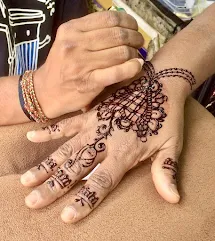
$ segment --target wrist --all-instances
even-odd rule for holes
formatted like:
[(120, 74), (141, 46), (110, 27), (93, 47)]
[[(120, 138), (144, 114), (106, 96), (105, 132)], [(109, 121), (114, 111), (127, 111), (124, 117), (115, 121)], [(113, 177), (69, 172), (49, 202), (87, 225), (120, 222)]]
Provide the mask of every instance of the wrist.
[[(47, 77), (44, 66), (41, 66), (38, 70), (34, 71), (33, 78), (34, 83), (34, 87), (37, 99), (43, 111), (47, 118), (52, 119), (56, 117), (57, 117), (56, 112), (57, 107), (55, 103), (53, 103), (53, 99), (50, 93), (51, 92), (49, 88), (47, 88), (47, 82), (46, 84)], [(55, 108), (52, 107), (55, 106)]]
[(153, 65), (156, 73), (160, 72), (165, 71), (165, 72), (162, 77), (159, 78), (159, 82), (163, 85), (164, 92), (169, 94), (169, 98), (172, 98), (176, 100), (181, 100), (185, 101), (187, 97), (191, 94), (193, 86), (196, 82), (194, 77), (191, 72), (185, 69), (178, 68), (174, 68), (178, 66), (172, 66), (172, 68), (166, 68), (162, 66), (163, 64), (158, 61), (153, 61), (151, 62)]

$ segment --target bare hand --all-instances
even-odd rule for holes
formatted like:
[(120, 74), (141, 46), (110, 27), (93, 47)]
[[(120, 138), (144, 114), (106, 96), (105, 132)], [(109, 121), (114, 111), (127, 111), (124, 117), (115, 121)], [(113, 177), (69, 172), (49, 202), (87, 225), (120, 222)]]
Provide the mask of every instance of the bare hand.
[(86, 106), (107, 86), (133, 77), (140, 72), (143, 63), (143, 59), (138, 59), (137, 49), (143, 45), (143, 36), (137, 31), (138, 27), (135, 19), (126, 13), (108, 11), (91, 14), (79, 19), (75, 19), (61, 25), (58, 30), (55, 42), (44, 65), (39, 70), (35, 72), (35, 88), (38, 99), (47, 117), (54, 118), (67, 113), (79, 110)]

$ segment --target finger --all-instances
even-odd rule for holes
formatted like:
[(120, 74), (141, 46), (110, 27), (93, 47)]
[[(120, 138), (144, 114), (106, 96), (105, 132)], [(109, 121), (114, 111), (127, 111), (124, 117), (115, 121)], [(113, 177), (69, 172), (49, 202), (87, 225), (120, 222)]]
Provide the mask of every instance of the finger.
[(36, 209), (44, 207), (50, 204), (70, 190), (75, 184), (90, 172), (94, 169), (99, 162), (104, 159), (105, 151), (104, 153), (105, 148), (105, 144), (98, 141), (96, 144), (86, 145), (81, 149), (71, 156), (71, 158), (61, 165), (53, 175), (45, 182), (34, 190), (25, 198), (25, 202), (28, 207)]
[(167, 152), (169, 151), (165, 151), (163, 152), (159, 152), (152, 164), (152, 169), (151, 167), (153, 181), (158, 192), (164, 199), (170, 203), (178, 203), (180, 199), (179, 193), (177, 189), (176, 174), (177, 174), (178, 162), (178, 158), (177, 158), (175, 153)]
[(138, 26), (136, 20), (130, 15), (124, 12), (106, 11), (102, 12), (99, 12), (87, 15), (84, 17), (67, 22), (71, 25), (71, 28), (73, 28), (77, 29), (81, 31), (89, 31), (106, 28), (117, 27), (115, 26), (136, 30), (138, 30)]
[(96, 30), (84, 33), (84, 38), (88, 39), (87, 45), (87, 49), (92, 51), (96, 51), (115, 47), (125, 45), (135, 48), (139, 48), (143, 46), (144, 40), (141, 34), (138, 32), (134, 30), (127, 29), (120, 27), (115, 27), (113, 28), (112, 28)]
[(143, 59), (136, 58), (119, 65), (111, 67), (105, 69), (101, 69), (93, 71), (90, 77), (98, 86), (104, 86), (104, 87), (126, 80), (130, 79), (136, 76), (142, 69), (143, 63), (144, 63)]
[(72, 136), (76, 135), (81, 129), (83, 125), (86, 120), (86, 115), (81, 115), (66, 119), (65, 119), (55, 124), (45, 127), (40, 130), (35, 131), (31, 131), (27, 133), (27, 138), (32, 142), (44, 142), (49, 141), (54, 139), (58, 139), (65, 136), (65, 137)]
[(116, 47), (109, 49), (103, 50), (95, 52), (89, 52), (89, 58), (86, 59), (89, 59), (90, 57), (93, 68), (90, 69), (102, 69), (110, 67), (121, 64), (127, 61), (138, 57), (138, 54), (137, 49), (127, 46), (118, 46), (120, 47)]
[(61, 215), (62, 220), (67, 223), (74, 223), (82, 219), (91, 213), (104, 199), (118, 184), (125, 174), (126, 170), (122, 168), (116, 168), (116, 161), (110, 157), (105, 159), (99, 167), (92, 175), (78, 193), (72, 197), (72, 200), (70, 205), (64, 208)]
[(77, 134), (76, 136), (65, 143), (61, 146), (52, 154), (48, 157), (42, 162), (38, 165), (32, 168), (22, 175), (20, 179), (21, 183), (25, 186), (32, 187), (41, 184), (57, 171), (57, 168), (61, 165), (67, 160), (68, 160), (71, 155), (83, 147), (82, 142), (83, 144), (83, 138), (82, 134)]

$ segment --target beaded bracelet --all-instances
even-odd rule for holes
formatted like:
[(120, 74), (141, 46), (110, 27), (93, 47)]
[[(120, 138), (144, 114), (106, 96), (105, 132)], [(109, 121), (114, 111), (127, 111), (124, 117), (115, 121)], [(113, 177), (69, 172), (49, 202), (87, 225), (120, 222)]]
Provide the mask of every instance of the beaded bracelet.
[(24, 113), (27, 117), (29, 120), (34, 121), (28, 112), (25, 108), (25, 106), (24, 108), (25, 104), (23, 96), (22, 88), (21, 84), (22, 78), (22, 74), (19, 79), (18, 90), (19, 95), (20, 105)]
[(23, 111), (29, 119), (34, 121), (38, 123), (45, 123), (49, 120), (45, 115), (40, 106), (35, 93), (33, 79), (33, 71), (27, 71), (20, 77), (19, 86), (19, 97), (21, 106), (23, 110)]

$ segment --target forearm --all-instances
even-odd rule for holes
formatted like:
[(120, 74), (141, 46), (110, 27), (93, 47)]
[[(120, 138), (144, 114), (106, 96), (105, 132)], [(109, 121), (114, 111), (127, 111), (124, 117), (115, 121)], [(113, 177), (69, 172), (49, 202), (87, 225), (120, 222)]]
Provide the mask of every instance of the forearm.
[(10, 76), (8, 77), (4, 77), (0, 78), (0, 126), (3, 125), (8, 125), (26, 122), (30, 120), (26, 117), (22, 110), (19, 102), (18, 89), (18, 76)]
[[(197, 88), (200, 85), (209, 77), (215, 72), (215, 34), (214, 36), (215, 28), (215, 4), (210, 7), (185, 28), (169, 41), (155, 56), (152, 61), (152, 62), (155, 67), (156, 71), (163, 69), (170, 68), (183, 68), (188, 70), (192, 72), (196, 79), (196, 83), (193, 87), (193, 90)], [(176, 86), (178, 91), (180, 87), (184, 93), (185, 92), (190, 95), (191, 90), (184, 80), (175, 78), (170, 80), (168, 84)]]

